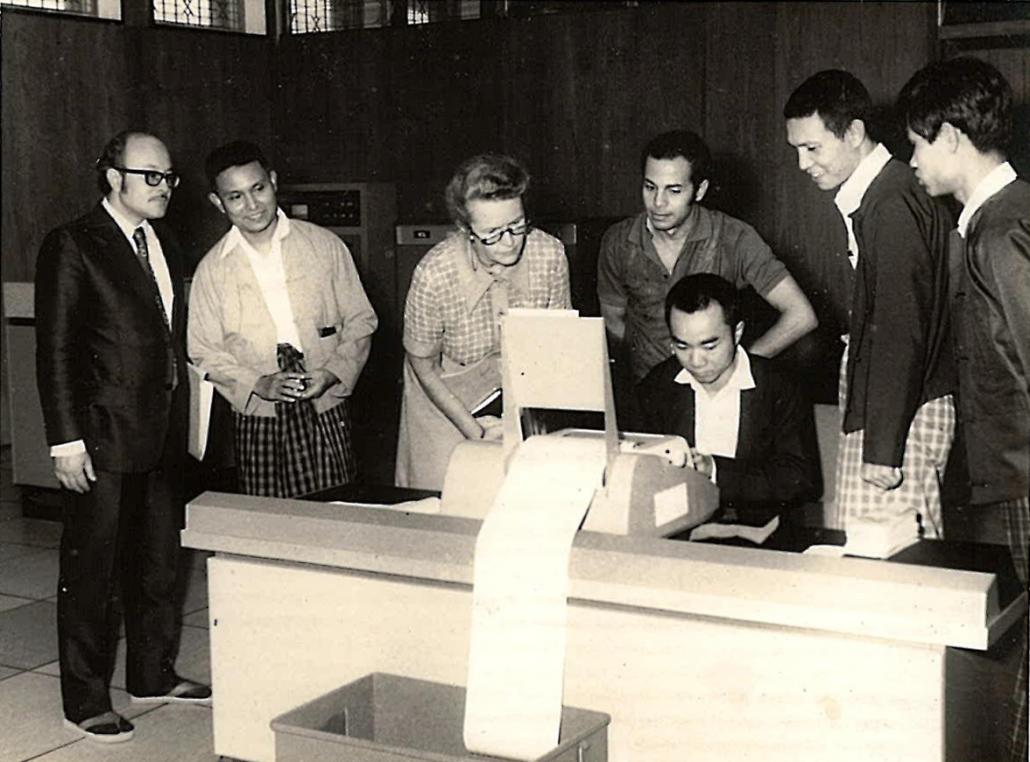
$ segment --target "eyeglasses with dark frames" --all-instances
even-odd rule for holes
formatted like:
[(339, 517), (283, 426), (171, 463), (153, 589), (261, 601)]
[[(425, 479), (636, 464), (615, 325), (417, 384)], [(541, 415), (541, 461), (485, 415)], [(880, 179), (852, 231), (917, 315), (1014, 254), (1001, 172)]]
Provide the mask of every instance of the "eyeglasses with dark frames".
[(522, 221), (508, 226), (485, 236), (481, 236), (477, 234), (470, 229), (468, 232), (471, 239), (477, 241), (486, 246), (492, 246), (501, 241), (505, 234), (509, 234), (515, 237), (526, 235), (532, 228), (532, 223), (528, 220)]
[(156, 187), (160, 185), (162, 180), (166, 182), (169, 188), (173, 189), (178, 186), (181, 178), (175, 171), (163, 172), (155, 170), (145, 170), (114, 166), (112, 168), (123, 173), (142, 175), (145, 181), (148, 186)]

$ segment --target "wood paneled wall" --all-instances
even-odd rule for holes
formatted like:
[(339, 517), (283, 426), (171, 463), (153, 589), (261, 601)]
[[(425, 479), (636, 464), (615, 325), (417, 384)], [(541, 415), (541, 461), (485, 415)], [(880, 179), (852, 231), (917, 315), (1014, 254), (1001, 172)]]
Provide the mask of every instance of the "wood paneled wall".
[[(936, 3), (735, 3), (665, 2), (602, 11), (283, 37), (276, 46), (268, 38), (151, 26), (133, 2), (125, 24), (6, 10), (3, 19), (2, 252), (4, 280), (31, 280), (37, 246), (48, 228), (87, 209), (97, 199), (91, 163), (107, 137), (128, 125), (150, 130), (165, 138), (185, 179), (168, 214), (195, 261), (225, 227), (207, 201), (201, 162), (212, 146), (236, 137), (251, 137), (268, 148), (284, 182), (384, 180), (396, 182), (401, 221), (445, 219), (441, 192), (455, 165), (473, 153), (492, 149), (520, 156), (534, 176), (530, 211), (539, 219), (605, 217), (630, 214), (639, 208), (639, 150), (648, 137), (666, 129), (686, 127), (702, 131), (715, 153), (716, 171), (709, 203), (749, 221), (766, 238), (817, 303), (826, 326), (822, 340), (836, 333), (825, 304), (842, 296), (826, 255), (843, 245), (843, 228), (829, 200), (799, 172), (783, 134), (782, 105), (793, 88), (817, 69), (845, 67), (864, 80), (878, 103), (888, 105), (910, 74), (936, 56)], [(1026, 125), (1030, 61), (1024, 48), (972, 51), (1001, 66), (1016, 90)], [(896, 132), (888, 137), (892, 146), (907, 151)]]
[(635, 10), (529, 18), (510, 25), (502, 52), (504, 98), (500, 136), (502, 149), (523, 158), (538, 177), (534, 201), (545, 216), (568, 219), (628, 214), (640, 207), (640, 178), (639, 155), (643, 142), (656, 133), (681, 126), (703, 131), (705, 29), (706, 16), (696, 5), (645, 6)]
[[(683, 125), (703, 131), (717, 157), (716, 186), (710, 202), (753, 223), (813, 291), (827, 290), (823, 252), (839, 244), (840, 226), (827, 199), (798, 172), (783, 138), (781, 107), (792, 88), (815, 70), (835, 66), (851, 69), (866, 82), (878, 102), (888, 104), (909, 74), (935, 56), (935, 3), (649, 3), (630, 9), (284, 37), (276, 50), (266, 38), (126, 23), (93, 22), (52, 15), (6, 11), (3, 26), (3, 187), (2, 248), (5, 280), (31, 278), (36, 246), (47, 228), (94, 203), (95, 195), (90, 163), (109, 134), (130, 123), (164, 136), (186, 178), (168, 214), (191, 250), (201, 250), (221, 232), (221, 219), (207, 206), (200, 162), (210, 147), (231, 137), (250, 136), (269, 147), (284, 181), (387, 180), (397, 182), (401, 220), (444, 218), (441, 191), (455, 164), (482, 149), (508, 151), (524, 159), (535, 178), (532, 199), (536, 216), (575, 218), (629, 214), (639, 207), (638, 151), (647, 136)], [(1028, 60), (1025, 48), (977, 52), (1002, 65), (1026, 101)]]
[[(1009, 159), (1021, 177), (1030, 177), (1030, 50), (1027, 46), (1013, 47), (1002, 44), (991, 48), (991, 40), (955, 40), (944, 45), (944, 55), (949, 58), (960, 55), (979, 58), (992, 64), (1004, 75), (1012, 87), (1015, 96), (1013, 138), (1010, 145)], [(992, 42), (1006, 43), (1004, 38)], [(1030, 3), (1026, 10), (1030, 14)]]
[[(793, 87), (820, 68), (847, 67), (868, 82), (875, 98), (887, 104), (910, 73), (933, 57), (935, 3), (812, 3), (661, 3), (594, 13), (568, 14), (284, 38), (278, 51), (276, 80), (282, 104), (275, 123), (277, 154), (283, 177), (291, 181), (387, 179), (398, 183), (401, 220), (443, 219), (442, 189), (457, 162), (475, 152), (489, 149), (510, 152), (525, 161), (534, 177), (534, 215), (569, 219), (630, 214), (639, 208), (639, 150), (648, 137), (680, 125), (702, 131), (716, 156), (715, 186), (709, 202), (751, 222), (787, 260), (807, 260), (810, 251), (823, 251), (825, 234), (814, 238), (813, 231), (835, 230), (831, 207), (798, 171), (783, 135), (782, 106)], [(817, 259), (797, 263), (803, 279), (815, 288), (824, 275)]]
[[(876, 104), (888, 108), (901, 87), (913, 73), (935, 57), (935, 5), (923, 3), (831, 3), (809, 2), (779, 6), (776, 19), (775, 98), (774, 105), (778, 134), (773, 150), (775, 158), (775, 230), (773, 237), (780, 253), (808, 293), (815, 299), (824, 323), (831, 319), (830, 301), (846, 304), (850, 300), (844, 289), (846, 282), (833, 270), (834, 254), (847, 247), (844, 225), (831, 202), (833, 194), (821, 191), (797, 168), (795, 152), (786, 144), (782, 115), (783, 106), (794, 88), (812, 74), (822, 69), (839, 68), (849, 70), (864, 82)], [(897, 129), (882, 136), (892, 149), (906, 151)], [(839, 326), (826, 326), (839, 333)]]
[(753, 223), (812, 287), (826, 278), (812, 252), (825, 250), (825, 232), (836, 224), (824, 199), (796, 170), (782, 135), (781, 107), (790, 90), (808, 74), (833, 65), (849, 68), (866, 81), (877, 98), (887, 103), (907, 76), (933, 56), (935, 3), (650, 3), (631, 9), (285, 37), (274, 51), (266, 38), (8, 12), (4, 17), (3, 250), (6, 280), (31, 277), (34, 250), (46, 228), (94, 202), (91, 161), (107, 136), (125, 124), (134, 123), (164, 136), (186, 178), (168, 215), (191, 249), (202, 249), (218, 235), (222, 223), (207, 206), (200, 164), (208, 148), (230, 137), (250, 136), (269, 146), (285, 182), (383, 179), (398, 183), (401, 220), (444, 218), (441, 191), (456, 163), (474, 152), (491, 149), (521, 156), (535, 177), (532, 199), (536, 216), (575, 218), (628, 214), (639, 208), (639, 148), (650, 135), (682, 125), (703, 131), (717, 157), (716, 190), (709, 201)]
[(469, 22), (286, 38), (279, 49), (277, 83), (285, 102), (276, 124), (278, 154), (284, 178), (294, 181), (387, 179), (398, 182), (399, 214), (403, 220), (446, 219), (441, 192), (457, 163), (475, 153), (488, 150), (508, 152), (524, 161), (535, 178), (531, 196), (534, 214), (570, 218), (630, 213), (639, 205), (639, 149), (648, 135), (680, 125), (703, 129), (703, 87), (705, 7), (670, 4), (629, 10)]
[(25, 14), (4, 10), (2, 36), (2, 220), (0, 234), (4, 281), (25, 281), (33, 277), (36, 251), (48, 229), (88, 208), (99, 196), (92, 164), (107, 138), (129, 123), (128, 72), (125, 65), (127, 42), (122, 25), (72, 20), (38, 14)]
[(272, 128), (271, 43), (267, 38), (127, 23), (101, 22), (56, 15), (5, 10), (3, 20), (2, 70), (3, 104), (2, 170), (2, 235), (3, 277), (4, 281), (32, 280), (38, 244), (49, 229), (88, 210), (98, 199), (93, 163), (108, 138), (123, 128), (150, 130), (166, 141), (184, 181), (175, 194), (168, 217), (193, 263), (224, 230), (220, 215), (207, 203), (202, 159), (217, 143), (243, 135), (271, 145)]
[[(716, 157), (710, 204), (753, 223), (811, 294), (826, 325), (826, 336), (814, 338), (813, 360), (837, 334), (828, 304), (845, 299), (827, 254), (840, 247), (844, 229), (831, 203), (798, 170), (784, 136), (782, 106), (794, 87), (812, 73), (830, 67), (848, 68), (865, 81), (876, 101), (887, 106), (909, 75), (934, 57), (936, 3), (680, 3), (644, 3), (637, 8), (298, 37), (284, 40), (278, 55), (277, 85), (287, 106), (277, 111), (276, 144), (284, 178), (300, 181), (383, 179), (398, 182), (400, 218), (408, 222), (445, 218), (441, 192), (454, 166), (472, 153), (491, 148), (521, 157), (535, 177), (530, 209), (536, 217), (572, 219), (626, 215), (639, 210), (639, 152), (646, 139), (668, 128), (687, 127), (703, 132)], [(887, 136), (895, 146), (901, 133)]]
[[(223, 219), (207, 201), (202, 162), (208, 150), (229, 139), (244, 135), (268, 146), (272, 141), (272, 42), (267, 38), (148, 25), (144, 3), (126, 2), (126, 22), (118, 23), (4, 9), (2, 36), (2, 213), (0, 220), (0, 253), (3, 281), (32, 281), (38, 248), (47, 230), (87, 211), (100, 197), (92, 164), (106, 141), (116, 132), (128, 128), (152, 131), (166, 142), (184, 179), (167, 213), (192, 266), (225, 229)], [(0, 402), (0, 443), (10, 442), (6, 393)], [(0, 359), (0, 386), (6, 386), (6, 359)]]

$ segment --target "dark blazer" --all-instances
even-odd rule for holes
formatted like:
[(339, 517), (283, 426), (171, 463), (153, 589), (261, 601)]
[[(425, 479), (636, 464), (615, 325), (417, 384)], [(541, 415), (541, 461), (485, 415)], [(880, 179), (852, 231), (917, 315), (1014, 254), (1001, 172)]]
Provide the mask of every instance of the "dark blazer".
[[(761, 503), (783, 505), (819, 499), (822, 487), (821, 470), (814, 425), (813, 408), (794, 379), (775, 369), (770, 361), (761, 357), (749, 356), (756, 388), (742, 391), (736, 458), (714, 457), (721, 504)], [(653, 369), (638, 386), (645, 424), (644, 431), (683, 436), (691, 446), (695, 445), (695, 394), (691, 385), (675, 383), (674, 379), (681, 369), (678, 359), (671, 357)]]
[(845, 433), (863, 429), (863, 461), (868, 463), (900, 467), (910, 423), (921, 403), (955, 392), (956, 384), (948, 319), (948, 237), (955, 224), (943, 202), (930, 198), (918, 184), (908, 166), (893, 158), (872, 182), (852, 218), (859, 254), (851, 307), (847, 386), (843, 425)]
[(958, 411), (965, 439), (973, 503), (978, 504), (1025, 498), (1030, 490), (1030, 183), (1017, 179), (989, 198), (970, 220), (963, 252), (953, 264), (953, 321), (959, 382)]
[(184, 448), (188, 397), (185, 350), (186, 309), (181, 259), (174, 240), (160, 222), (152, 223), (161, 243), (175, 294), (170, 330), (155, 300), (156, 286), (114, 220), (100, 205), (88, 214), (49, 233), (42, 244), (36, 267), (35, 308), (37, 335), (37, 376), (48, 445), (83, 439), (96, 469), (126, 473), (152, 470), (163, 456), (169, 434), (176, 440), (168, 449)]

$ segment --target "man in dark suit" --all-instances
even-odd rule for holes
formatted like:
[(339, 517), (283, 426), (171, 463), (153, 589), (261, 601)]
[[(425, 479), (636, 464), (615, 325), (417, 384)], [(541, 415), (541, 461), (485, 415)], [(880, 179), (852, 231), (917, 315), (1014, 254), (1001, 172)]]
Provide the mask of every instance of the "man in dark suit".
[(672, 340), (673, 356), (654, 368), (638, 386), (646, 431), (683, 436), (690, 446), (695, 467), (718, 484), (723, 519), (751, 524), (763, 523), (793, 505), (820, 497), (821, 473), (811, 404), (806, 403), (797, 382), (776, 370), (768, 359), (750, 355), (739, 344), (745, 325), (739, 318), (738, 292), (730, 282), (714, 274), (694, 274), (677, 281), (666, 297), (665, 313)]
[(65, 726), (94, 740), (109, 743), (131, 739), (133, 725), (112, 710), (108, 686), (115, 656), (119, 607), (124, 610), (127, 647), (125, 684), (134, 701), (210, 703), (210, 688), (176, 676), (173, 669), (180, 627), (175, 596), (183, 502), (181, 493), (188, 399), (184, 346), (185, 314), (182, 266), (174, 243), (160, 223), (178, 180), (166, 147), (152, 135), (125, 131), (111, 139), (96, 164), (103, 200), (89, 214), (49, 232), (41, 248), (36, 271), (37, 367), (39, 390), (55, 474), (65, 491), (64, 530), (61, 543), (57, 625)]

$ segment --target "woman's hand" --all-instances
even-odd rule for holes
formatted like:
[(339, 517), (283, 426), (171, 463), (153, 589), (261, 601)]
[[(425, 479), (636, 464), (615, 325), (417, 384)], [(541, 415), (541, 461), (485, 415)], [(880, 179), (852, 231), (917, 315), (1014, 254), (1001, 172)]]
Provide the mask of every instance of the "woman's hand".
[(486, 441), (496, 441), (503, 438), (503, 430), (502, 419), (496, 416), (489, 415), (485, 415), (474, 418), (482, 429), (482, 434), (480, 438)]

